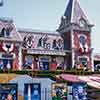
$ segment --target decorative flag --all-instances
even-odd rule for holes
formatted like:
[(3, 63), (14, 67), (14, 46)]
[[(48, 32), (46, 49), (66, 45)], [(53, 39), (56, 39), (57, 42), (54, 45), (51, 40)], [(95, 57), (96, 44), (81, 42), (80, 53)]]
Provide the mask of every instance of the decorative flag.
[(79, 51), (82, 53), (84, 52), (84, 49), (81, 43), (79, 43), (80, 45)]
[(85, 45), (85, 49), (86, 47), (85, 52), (89, 53), (87, 52), (89, 52), (89, 48), (87, 44)]
[(3, 0), (0, 0), (0, 6), (3, 6)]
[(12, 53), (14, 49), (14, 45), (15, 44), (11, 43), (6, 44), (8, 43), (4, 43), (2, 44), (2, 48), (6, 53), (7, 51), (11, 53), (11, 51)]
[(81, 43), (80, 42), (80, 46), (79, 51), (82, 53), (88, 53), (89, 52), (89, 48), (87, 44), (86, 43), (83, 47)]

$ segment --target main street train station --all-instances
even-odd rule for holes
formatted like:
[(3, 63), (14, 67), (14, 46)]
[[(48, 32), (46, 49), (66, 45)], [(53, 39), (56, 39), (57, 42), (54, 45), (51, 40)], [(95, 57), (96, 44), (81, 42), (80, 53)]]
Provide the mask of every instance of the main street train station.
[[(99, 71), (100, 67), (100, 59), (99, 55), (95, 55), (93, 54), (93, 50), (91, 42), (91, 35), (92, 27), (94, 26), (88, 18), (86, 14), (83, 9), (82, 9), (78, 0), (69, 0), (68, 4), (63, 15), (62, 17), (61, 15), (61, 21), (58, 28), (53, 31), (44, 31), (38, 30), (32, 29), (24, 28), (17, 28), (14, 19), (6, 18), (0, 16), (0, 70), (1, 74), (0, 75), (0, 100), (91, 100), (92, 96), (93, 96), (92, 92), (94, 93), (96, 97), (94, 98), (98, 98), (98, 96), (100, 92), (95, 92), (99, 90), (100, 90), (100, 75), (95, 74), (91, 74), (96, 72), (94, 71)], [(100, 97), (99, 99), (92, 99), (95, 100), (100, 100)], [(12, 98), (13, 99), (8, 99), (8, 98)]]
[(69, 2), (64, 14), (61, 18), (61, 22), (57, 30), (53, 32), (47, 31), (35, 30), (31, 29), (17, 29), (16, 24), (15, 22), (14, 24), (14, 19), (4, 18), (0, 18), (0, 44), (0, 59), (1, 65), (2, 63), (1, 69), (24, 70), (22, 69), (41, 70), (56, 70), (58, 69), (65, 70), (73, 68), (82, 67), (85, 69), (87, 68), (87, 69), (92, 71), (93, 70), (92, 59), (91, 37), (91, 32), (93, 25), (89, 20), (84, 12), (80, 6), (79, 2), (76, 0), (69, 0)]

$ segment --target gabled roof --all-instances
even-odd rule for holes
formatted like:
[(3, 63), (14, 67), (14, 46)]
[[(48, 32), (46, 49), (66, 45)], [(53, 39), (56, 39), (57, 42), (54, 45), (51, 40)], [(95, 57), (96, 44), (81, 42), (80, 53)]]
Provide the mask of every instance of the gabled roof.
[(66, 18), (70, 21), (71, 20), (72, 8), (73, 4), (73, 0), (69, 0), (69, 2), (67, 6), (65, 11), (64, 16)]
[(56, 31), (52, 31), (44, 30), (35, 29), (23, 28), (18, 28), (18, 32), (21, 33), (29, 33), (33, 34), (31, 33), (38, 34), (42, 34), (55, 35), (60, 36), (60, 33)]
[[(69, 0), (69, 1), (64, 14), (61, 19), (61, 22), (57, 30), (59, 32), (64, 32), (69, 30), (71, 25), (76, 25), (77, 26), (77, 29), (90, 31), (92, 29), (90, 28), (94, 26), (93, 23), (90, 22), (85, 12), (80, 6), (79, 0)], [(74, 27), (75, 28), (76, 30), (76, 27)]]
[(68, 22), (76, 24), (79, 24), (79, 20), (83, 18), (87, 23), (89, 25), (91, 25), (91, 23), (90, 23), (88, 18), (86, 14), (85, 13), (85, 12), (80, 6), (79, 0), (69, 0), (69, 2), (65, 11), (64, 16), (65, 17), (67, 18)]
[(3, 17), (4, 18), (0, 18), (0, 33), (2, 29), (2, 28), (11, 27), (13, 28), (11, 32), (9, 37), (0, 37), (0, 40), (7, 41), (16, 41), (21, 42), (22, 41), (21, 37), (19, 33), (16, 29), (16, 27), (12, 19)]

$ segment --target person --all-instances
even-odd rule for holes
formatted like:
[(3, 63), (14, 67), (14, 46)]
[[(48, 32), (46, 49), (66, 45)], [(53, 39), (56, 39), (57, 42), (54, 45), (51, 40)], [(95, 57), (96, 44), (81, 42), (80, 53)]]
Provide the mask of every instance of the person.
[(51, 99), (56, 100), (63, 100), (62, 96), (62, 92), (61, 87), (60, 89), (59, 87), (55, 89), (56, 95)]
[(0, 60), (0, 70), (4, 69), (3, 68), (3, 62), (4, 61)]
[(38, 57), (35, 57), (33, 62), (34, 66), (34, 70), (38, 70), (38, 65), (39, 61)]
[(51, 64), (51, 70), (53, 71), (57, 69), (57, 65), (56, 58), (53, 58)]
[(13, 98), (11, 94), (8, 94), (7, 99), (5, 100), (13, 100)]

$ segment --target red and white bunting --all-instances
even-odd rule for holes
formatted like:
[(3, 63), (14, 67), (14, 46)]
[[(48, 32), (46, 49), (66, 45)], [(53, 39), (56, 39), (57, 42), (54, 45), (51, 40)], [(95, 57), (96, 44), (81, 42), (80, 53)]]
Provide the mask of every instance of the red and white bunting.
[(7, 51), (11, 53), (12, 51), (13, 53), (14, 48), (14, 44), (12, 43), (10, 44), (10, 48), (7, 48), (6, 44), (7, 46), (7, 43), (2, 43), (2, 47), (3, 51), (7, 52)]

